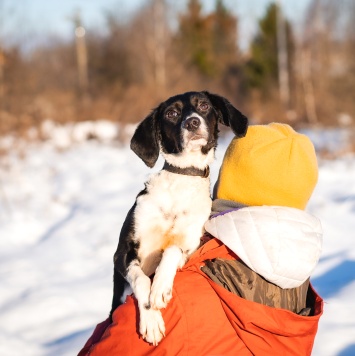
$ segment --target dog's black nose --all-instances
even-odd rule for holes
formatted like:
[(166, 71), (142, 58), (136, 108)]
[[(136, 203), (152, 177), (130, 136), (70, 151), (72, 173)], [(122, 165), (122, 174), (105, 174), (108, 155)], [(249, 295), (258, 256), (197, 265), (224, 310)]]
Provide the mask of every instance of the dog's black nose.
[(187, 119), (183, 122), (183, 128), (187, 129), (189, 131), (194, 131), (198, 129), (201, 123), (199, 118), (195, 117), (191, 117)]

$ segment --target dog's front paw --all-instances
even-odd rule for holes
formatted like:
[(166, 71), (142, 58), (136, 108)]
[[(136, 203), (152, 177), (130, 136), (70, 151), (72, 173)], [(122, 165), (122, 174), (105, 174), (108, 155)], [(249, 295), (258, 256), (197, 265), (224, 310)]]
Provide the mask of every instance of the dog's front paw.
[(145, 309), (141, 311), (140, 316), (140, 332), (143, 337), (147, 342), (157, 346), (162, 339), (165, 335), (165, 325), (160, 311), (156, 310), (149, 308), (151, 309)]
[(172, 284), (160, 278), (155, 278), (152, 285), (150, 296), (150, 304), (153, 309), (160, 309), (165, 308), (171, 299), (172, 297)]

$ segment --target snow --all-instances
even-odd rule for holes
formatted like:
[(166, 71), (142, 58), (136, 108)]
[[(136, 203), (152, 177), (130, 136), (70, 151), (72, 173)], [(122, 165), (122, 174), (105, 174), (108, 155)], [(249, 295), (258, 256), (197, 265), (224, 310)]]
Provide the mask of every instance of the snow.
[[(42, 129), (42, 136), (48, 138), (46, 142), (26, 144), (17, 142), (17, 149), (0, 159), (0, 355), (76, 355), (90, 335), (95, 325), (107, 317), (110, 307), (112, 291), (113, 254), (116, 248), (120, 229), (127, 212), (150, 173), (159, 170), (163, 164), (160, 159), (153, 170), (149, 170), (130, 150), (127, 145), (119, 145), (116, 139), (120, 134), (118, 126), (102, 122), (59, 127), (48, 121)], [(325, 301), (324, 314), (321, 319), (313, 354), (318, 356), (351, 355), (355, 354), (355, 166), (355, 157), (350, 155), (333, 160), (319, 159), (320, 172), (318, 184), (307, 210), (320, 218), (324, 229), (324, 245), (321, 259), (312, 277), (312, 283)], [(307, 133), (319, 148), (334, 142), (345, 142), (335, 133), (331, 134), (308, 130)], [(230, 138), (220, 139), (216, 162), (212, 166), (212, 182), (216, 179), (224, 151)], [(12, 147), (17, 141), (8, 136), (0, 142), (0, 147)], [(133, 126), (128, 128), (128, 132), (132, 132)]]

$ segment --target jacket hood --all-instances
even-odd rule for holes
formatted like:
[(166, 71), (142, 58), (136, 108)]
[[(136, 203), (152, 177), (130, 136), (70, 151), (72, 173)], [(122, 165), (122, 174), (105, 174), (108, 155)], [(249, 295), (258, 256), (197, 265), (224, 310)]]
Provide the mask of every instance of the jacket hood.
[(206, 231), (221, 241), (236, 254), (247, 266), (266, 279), (284, 289), (298, 287), (309, 278), (317, 264), (320, 256), (322, 244), (322, 227), (319, 219), (310, 214), (295, 208), (272, 206), (254, 206), (225, 212), (213, 217), (205, 223)]

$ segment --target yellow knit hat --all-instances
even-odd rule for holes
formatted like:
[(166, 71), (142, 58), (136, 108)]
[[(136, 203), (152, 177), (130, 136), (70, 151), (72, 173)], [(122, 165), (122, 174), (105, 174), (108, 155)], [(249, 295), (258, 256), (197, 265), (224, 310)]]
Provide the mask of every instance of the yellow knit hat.
[(230, 200), (250, 206), (270, 205), (294, 207), (300, 209), (304, 209), (315, 187), (318, 177), (317, 159), (313, 145), (308, 137), (293, 130), (289, 125), (276, 123), (265, 125), (249, 126), (247, 134), (244, 138), (234, 138), (230, 144), (225, 154), (215, 189), (215, 198)]

